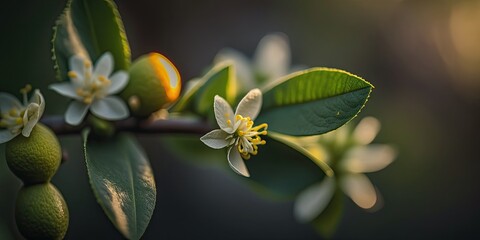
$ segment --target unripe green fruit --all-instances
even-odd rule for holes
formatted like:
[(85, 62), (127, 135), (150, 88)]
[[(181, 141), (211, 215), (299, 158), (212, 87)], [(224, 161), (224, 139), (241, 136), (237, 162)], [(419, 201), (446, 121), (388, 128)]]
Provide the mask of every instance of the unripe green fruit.
[(27, 184), (42, 183), (49, 181), (57, 170), (60, 164), (62, 155), (60, 145), (56, 136), (49, 128), (41, 124), (36, 124), (29, 137), (24, 137), (23, 135), (19, 135), (6, 144), (5, 154), (8, 166), (13, 173)]
[(42, 183), (44, 184), (39, 184), (21, 187), (17, 197), (15, 212), (16, 223), (19, 231), (26, 239), (63, 239), (68, 228), (69, 220), (69, 213), (67, 205), (61, 193), (50, 183)]
[(150, 53), (139, 58), (132, 64), (129, 70), (129, 80), (128, 84), (121, 94), (122, 98), (127, 102), (133, 115), (139, 117), (147, 117), (151, 114), (167, 106), (179, 97), (181, 86), (181, 80), (178, 71), (172, 63), (167, 58), (160, 54), (156, 53)]

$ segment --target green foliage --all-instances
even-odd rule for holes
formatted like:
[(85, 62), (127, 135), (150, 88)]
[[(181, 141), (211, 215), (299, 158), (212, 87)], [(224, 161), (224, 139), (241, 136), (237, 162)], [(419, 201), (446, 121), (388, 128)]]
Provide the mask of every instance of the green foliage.
[(328, 239), (332, 238), (342, 218), (343, 211), (344, 205), (344, 201), (343, 203), (344, 196), (341, 190), (337, 188), (332, 199), (328, 205), (322, 213), (315, 219), (311, 223), (317, 232), (323, 237)]
[(106, 214), (118, 230), (128, 239), (140, 239), (148, 225), (154, 210), (156, 198), (156, 188), (153, 173), (146, 155), (132, 136), (125, 134), (120, 134), (106, 141), (96, 140), (88, 137), (89, 131), (88, 129), (83, 132), (85, 159), (91, 186), (98, 202), (101, 206)]
[(322, 180), (325, 176), (324, 170), (316, 164), (312, 157), (305, 152), (298, 149), (286, 142), (280, 139), (276, 139), (269, 137), (265, 137), (267, 144), (260, 146), (258, 155), (254, 156), (250, 159), (245, 161), (251, 174), (250, 178), (246, 180), (253, 184), (255, 188), (263, 191), (273, 197), (287, 199), (291, 199), (307, 187)]
[[(365, 105), (373, 88), (371, 84), (359, 77), (341, 70), (322, 68), (314, 68), (289, 75), (272, 83), (263, 90), (263, 103), (261, 112), (255, 122), (268, 124), (269, 134), (264, 138), (268, 143), (260, 147), (257, 155), (245, 161), (251, 175), (250, 178), (240, 178), (255, 190), (276, 198), (291, 199), (295, 197), (306, 188), (323, 180), (326, 174), (331, 174), (331, 169), (314, 156), (287, 137), (279, 137), (278, 133), (296, 136), (316, 135), (326, 133), (340, 127), (355, 117)], [(107, 216), (118, 230), (128, 239), (140, 239), (149, 224), (156, 203), (156, 188), (153, 173), (146, 155), (132, 136), (125, 134), (115, 134), (115, 130), (109, 122), (90, 118), (90, 123), (97, 138), (89, 137), (90, 130), (86, 129), (83, 133), (85, 158), (90, 184), (98, 202)], [(58, 80), (67, 80), (67, 73), (69, 69), (69, 60), (72, 55), (82, 55), (89, 58), (94, 62), (105, 52), (111, 52), (115, 62), (115, 70), (128, 70), (131, 63), (131, 54), (121, 17), (113, 0), (68, 0), (65, 10), (55, 24), (52, 42), (52, 57)], [(170, 109), (174, 112), (191, 112), (204, 117), (213, 117), (214, 96), (218, 95), (226, 99), (233, 107), (238, 93), (235, 69), (232, 63), (224, 62), (215, 66), (204, 76), (196, 81), (190, 89), (184, 93), (176, 104)], [(214, 165), (228, 168), (226, 149), (220, 150), (210, 149), (199, 140), (198, 136), (182, 135), (161, 136), (163, 143), (176, 155), (195, 163)], [(323, 213), (312, 222), (316, 230), (325, 237), (329, 238), (333, 235), (341, 219), (343, 208), (343, 194), (338, 190)], [(142, 80), (146, 71), (139, 71)], [(136, 114), (141, 116), (150, 114), (153, 110), (145, 114)], [(154, 94), (157, 98), (163, 96)], [(149, 101), (153, 104), (159, 101)], [(147, 90), (152, 90), (142, 85)]]
[(199, 114), (206, 117), (210, 112), (213, 113), (213, 108), (214, 96), (218, 95), (226, 99), (231, 104), (235, 101), (236, 93), (236, 83), (234, 69), (233, 65), (225, 63), (221, 63), (212, 68), (205, 76), (198, 80), (190, 90), (183, 94), (177, 104), (171, 110), (176, 112), (185, 111), (191, 111)]
[[(315, 164), (316, 160), (305, 151), (299, 149), (282, 139), (274, 139), (270, 137), (266, 137), (267, 145), (262, 145), (259, 149), (259, 154), (245, 161), (251, 175), (249, 179), (241, 178), (255, 191), (269, 197), (280, 199), (291, 199), (305, 188), (313, 184), (322, 180), (328, 170)], [(214, 166), (231, 171), (227, 161), (227, 151), (224, 149), (211, 149), (200, 141), (196, 135), (169, 135), (162, 137), (162, 143), (173, 153), (180, 158), (194, 164)]]
[(63, 14), (58, 18), (54, 31), (52, 41), (53, 46), (52, 51), (54, 62), (54, 66), (59, 80), (67, 80), (68, 61), (71, 56), (77, 54), (90, 57), (94, 63), (104, 52), (111, 52), (114, 58), (115, 64), (115, 71), (128, 68), (131, 60), (130, 49), (126, 36), (123, 24), (115, 4), (112, 0), (69, 0)]
[(314, 68), (307, 70), (289, 75), (275, 82), (264, 90), (262, 110), (256, 121), (261, 122), (265, 122), (269, 124), (269, 130), (290, 135), (302, 136), (322, 134), (333, 130), (343, 125), (356, 116), (363, 107), (367, 101), (373, 86), (361, 78), (347, 72), (340, 70), (324, 68)]

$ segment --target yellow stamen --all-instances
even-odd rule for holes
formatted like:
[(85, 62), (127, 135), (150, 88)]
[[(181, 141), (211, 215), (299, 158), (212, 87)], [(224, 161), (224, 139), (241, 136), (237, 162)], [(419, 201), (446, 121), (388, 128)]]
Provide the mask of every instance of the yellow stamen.
[(257, 131), (263, 128), (265, 130), (260, 134), (264, 135), (268, 134), (267, 133), (268, 124), (264, 123), (262, 124), (261, 124), (257, 126), (252, 128), (251, 130), (253, 131)]
[(32, 86), (29, 84), (28, 83), (25, 87), (20, 90), (20, 93), (25, 94), (26, 94), (32, 90)]
[(91, 86), (91, 90), (94, 91), (98, 90), (99, 86), (97, 83), (92, 83)]
[(76, 94), (79, 96), (84, 96), (85, 94), (82, 88), (77, 88), (76, 90)]
[[(264, 123), (259, 125), (255, 127), (252, 127), (254, 123), (250, 117), (244, 117), (240, 115), (236, 115), (235, 119), (237, 123), (240, 122), (240, 123), (235, 135), (238, 137), (237, 144), (237, 148), (243, 159), (249, 159), (253, 155), (258, 155), (258, 145), (265, 145), (266, 141), (261, 139), (260, 135), (267, 135), (268, 124)], [(228, 120), (227, 124), (231, 125)]]
[(76, 72), (74, 71), (69, 71), (67, 75), (68, 75), (69, 78), (77, 78), (78, 76)]
[(250, 154), (243, 155), (242, 153), (242, 158), (246, 160), (250, 159), (251, 155), (250, 157)]
[(107, 78), (104, 76), (102, 75), (98, 77), (99, 81), (104, 85), (110, 84), (111, 81)]
[[(84, 81), (83, 86), (76, 89), (75, 91), (78, 96), (82, 97), (85, 104), (91, 104), (95, 98), (100, 98), (104, 97), (104, 91), (103, 91), (105, 87), (111, 84), (111, 82), (106, 76), (102, 75), (99, 76), (94, 79), (91, 78), (92, 74), (91, 70), (85, 69), (84, 72)], [(86, 61), (84, 63), (86, 67), (89, 67), (90, 62)], [(75, 75), (76, 73), (70, 70), (69, 75)]]
[(90, 96), (86, 97), (85, 97), (83, 101), (85, 104), (91, 104), (93, 102), (93, 98)]
[(15, 119), (15, 122), (18, 126), (19, 125), (23, 123), (23, 119), (19, 117)]
[(86, 60), (84, 62), (84, 67), (89, 68), (91, 67), (91, 62)]

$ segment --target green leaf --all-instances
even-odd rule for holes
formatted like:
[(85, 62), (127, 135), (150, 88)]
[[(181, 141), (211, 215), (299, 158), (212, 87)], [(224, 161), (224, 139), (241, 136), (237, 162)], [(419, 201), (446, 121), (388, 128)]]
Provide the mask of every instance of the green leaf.
[[(250, 178), (239, 177), (256, 191), (269, 197), (283, 199), (289, 199), (293, 197), (307, 186), (323, 179), (325, 170), (315, 164), (312, 160), (313, 157), (306, 152), (292, 146), (282, 139), (265, 138), (268, 144), (260, 146), (258, 155), (254, 156), (250, 159), (245, 161), (251, 175)], [(175, 135), (161, 136), (162, 142), (174, 154), (180, 158), (196, 165), (216, 167), (236, 175), (228, 165), (227, 154), (226, 149), (211, 149), (199, 140), (199, 136), (193, 135)]]
[[(282, 200), (291, 199), (307, 187), (322, 180), (325, 176), (325, 172), (331, 174), (331, 169), (327, 166), (320, 166), (316, 164), (317, 160), (305, 150), (298, 147), (292, 143), (273, 134), (265, 138), (268, 144), (260, 146), (258, 154), (245, 161), (251, 175), (250, 178), (239, 177), (239, 179), (249, 185), (255, 191), (265, 196)], [(168, 135), (161, 138), (164, 145), (178, 157), (191, 163), (203, 166), (212, 166), (229, 172), (237, 176), (228, 165), (227, 154), (226, 149), (211, 149), (199, 140), (199, 136), (193, 135)]]
[(317, 232), (323, 237), (328, 239), (332, 238), (337, 229), (339, 224), (341, 221), (343, 213), (343, 205), (344, 207), (343, 198), (343, 194), (338, 187), (332, 199), (329, 204), (323, 212), (315, 219), (311, 223)]
[(213, 114), (213, 104), (215, 95), (218, 95), (224, 98), (231, 104), (235, 101), (236, 93), (236, 82), (233, 64), (223, 62), (223, 63), (218, 64), (214, 67), (203, 77), (197, 81), (193, 87), (182, 96), (178, 102), (172, 109), (172, 111), (179, 112), (187, 110), (190, 110), (206, 117), (211, 111)]
[(63, 13), (59, 18), (54, 29), (52, 41), (53, 46), (52, 51), (55, 69), (59, 80), (67, 80), (68, 61), (71, 56), (77, 54), (87, 56), (94, 62), (105, 52), (111, 52), (114, 58), (115, 64), (115, 70), (125, 70), (129, 67), (131, 60), (131, 56), (130, 49), (122, 21), (119, 13), (115, 4), (112, 0), (69, 0)]
[(334, 130), (343, 125), (355, 117), (365, 105), (373, 88), (371, 84), (359, 77), (341, 70), (322, 68), (313, 68), (308, 70), (303, 71), (292, 74), (274, 83), (263, 92), (263, 104), (261, 112), (256, 121), (260, 123), (266, 122), (269, 126), (269, 130), (290, 135), (301, 136), (322, 134)]
[(133, 239), (140, 239), (148, 225), (154, 210), (156, 198), (156, 190), (154, 176), (148, 160), (145, 154), (139, 145), (131, 135), (124, 134), (120, 134), (106, 141), (96, 140), (88, 137), (89, 131), (88, 129), (83, 132), (85, 159), (91, 186), (98, 202), (108, 217), (115, 226), (126, 238)]
[(331, 174), (331, 170), (327, 167), (315, 164), (316, 160), (305, 150), (281, 138), (275, 137), (271, 134), (265, 137), (267, 143), (259, 147), (258, 154), (245, 161), (251, 176), (246, 180), (253, 184), (254, 188), (275, 198), (290, 199), (294, 197), (309, 186), (320, 181), (324, 178), (326, 173)]

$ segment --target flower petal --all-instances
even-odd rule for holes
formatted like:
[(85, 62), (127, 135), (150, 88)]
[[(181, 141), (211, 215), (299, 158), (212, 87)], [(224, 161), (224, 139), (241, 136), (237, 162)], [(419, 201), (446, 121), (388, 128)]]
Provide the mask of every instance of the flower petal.
[(78, 100), (81, 100), (81, 98), (76, 92), (74, 85), (70, 83), (68, 83), (64, 82), (66, 83), (61, 83), (51, 84), (49, 87), (49, 89), (53, 90), (60, 94), (61, 95)]
[[(217, 123), (221, 129), (230, 134), (234, 132), (236, 130), (231, 127), (233, 127), (234, 119), (235, 116), (232, 109), (227, 101), (221, 97), (217, 95), (214, 98), (214, 109), (215, 117), (217, 121)], [(227, 122), (230, 120), (230, 123)]]
[(356, 127), (353, 132), (353, 137), (356, 142), (363, 145), (370, 144), (374, 139), (378, 133), (380, 129), (381, 124), (380, 123), (376, 118), (372, 117), (365, 117), (360, 121)]
[(229, 148), (227, 158), (228, 156), (228, 161), (230, 166), (236, 173), (245, 177), (249, 177), (250, 175), (246, 166), (243, 159), (240, 154), (236, 149), (236, 146), (234, 146)]
[(91, 107), (91, 112), (98, 117), (107, 120), (119, 120), (127, 118), (129, 116), (129, 112), (127, 107), (125, 103), (119, 97), (113, 96), (109, 96), (95, 101), (94, 102)]
[(119, 93), (120, 91), (124, 89), (128, 82), (129, 76), (127, 72), (125, 71), (118, 71), (111, 76), (113, 77), (110, 77), (111, 83), (111, 84), (107, 90), (107, 94), (110, 95)]
[(363, 174), (347, 174), (340, 179), (340, 186), (346, 195), (347, 195), (360, 207), (365, 209), (369, 209), (375, 206), (377, 199), (375, 188), (367, 177)]
[(294, 206), (294, 214), (300, 222), (309, 222), (315, 219), (319, 215), (323, 212), (323, 210), (327, 207), (331, 200), (335, 191), (335, 179), (332, 177), (324, 177), (326, 178), (322, 181), (309, 187), (305, 190), (301, 192), (295, 201)]
[(65, 120), (68, 124), (73, 125), (79, 125), (82, 121), (86, 114), (90, 105), (87, 105), (82, 102), (78, 101), (72, 101), (69, 106), (65, 114)]
[(201, 141), (208, 146), (215, 149), (219, 149), (223, 148), (227, 146), (229, 142), (225, 139), (230, 135), (224, 131), (220, 129), (216, 129), (206, 134), (200, 138)]
[(22, 135), (26, 137), (29, 137), (31, 132), (33, 128), (40, 118), (40, 105), (36, 103), (30, 103), (25, 110), (23, 117), (23, 124)]
[(260, 111), (262, 104), (262, 92), (258, 89), (257, 88), (249, 91), (245, 96), (240, 102), (237, 107), (235, 114), (236, 115), (240, 115), (244, 117), (249, 117), (253, 120), (257, 117)]
[(389, 145), (383, 144), (373, 144), (371, 145), (358, 147), (352, 149), (348, 151), (345, 158), (340, 162), (340, 167), (350, 172), (357, 173), (362, 173), (373, 172), (378, 171), (388, 166), (395, 158), (397, 154), (395, 149)]
[(9, 141), (18, 135), (18, 133), (16, 134), (12, 134), (12, 132), (10, 130), (6, 129), (2, 130), (0, 130), (0, 144), (4, 143)]
[(226, 61), (230, 61), (232, 62), (240, 81), (238, 81), (241, 86), (243, 90), (247, 91), (255, 87), (256, 85), (252, 68), (251, 69), (251, 64), (248, 58), (242, 53), (236, 50), (229, 48), (225, 48), (220, 51), (215, 57), (214, 62), (216, 64)]
[(100, 56), (95, 65), (94, 72), (94, 76), (101, 76), (109, 77), (113, 70), (114, 64), (114, 60), (112, 54), (109, 52), (105, 52), (104, 54)]
[(85, 62), (91, 62), (80, 55), (72, 55), (74, 56), (70, 57), (69, 62), (70, 71), (74, 71), (77, 75), (78, 80), (79, 79), (83, 79), (84, 70), (85, 66)]
[(45, 101), (43, 96), (40, 91), (41, 90), (36, 89), (33, 94), (29, 102), (32, 103), (37, 103), (39, 106), (39, 119), (42, 116), (45, 108)]
[(2, 93), (4, 92), (0, 93), (0, 113), (2, 113), (8, 111), (13, 108), (19, 109), (23, 108), (22, 105), (18, 99), (12, 95), (8, 93)]
[(267, 77), (267, 81), (272, 80), (285, 75), (289, 69), (291, 56), (288, 38), (285, 34), (277, 33), (275, 34), (270, 34), (262, 38), (259, 43), (255, 53), (254, 60), (255, 70), (263, 74)]

